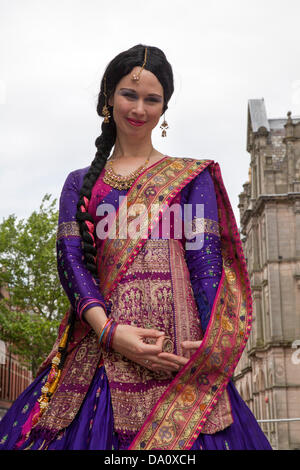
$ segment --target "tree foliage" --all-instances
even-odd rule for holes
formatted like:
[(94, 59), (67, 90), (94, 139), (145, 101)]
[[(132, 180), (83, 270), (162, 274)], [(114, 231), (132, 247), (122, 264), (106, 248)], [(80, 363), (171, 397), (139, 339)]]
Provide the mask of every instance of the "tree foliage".
[(55, 340), (60, 321), (69, 306), (69, 302), (61, 286), (57, 270), (56, 253), (56, 234), (58, 219), (58, 212), (56, 208), (57, 199), (51, 200), (51, 195), (46, 194), (42, 200), (39, 210), (32, 213), (27, 220), (22, 219), (18, 221), (15, 215), (9, 215), (0, 225), (0, 286), (5, 288), (9, 296), (0, 300), (0, 339), (10, 343), (13, 352), (21, 356), (30, 366), (34, 375), (39, 365), (49, 353)]

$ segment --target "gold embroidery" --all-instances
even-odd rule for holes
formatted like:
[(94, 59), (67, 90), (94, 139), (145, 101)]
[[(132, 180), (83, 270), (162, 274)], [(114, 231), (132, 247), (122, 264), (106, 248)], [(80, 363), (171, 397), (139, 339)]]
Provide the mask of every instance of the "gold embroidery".
[(179, 241), (170, 238), (169, 243), (169, 257), (170, 269), (172, 280), (174, 303), (174, 311), (176, 331), (176, 344), (177, 354), (190, 358), (190, 355), (185, 353), (182, 348), (181, 343), (190, 337), (196, 341), (202, 339), (202, 334), (198, 311), (195, 301), (191, 283), (189, 271), (184, 256), (184, 249), (182, 245)]
[(77, 221), (71, 221), (69, 222), (63, 222), (58, 226), (57, 233), (57, 241), (61, 238), (71, 236), (80, 237), (80, 233), (79, 226)]
[(207, 421), (199, 433), (212, 434), (224, 429), (233, 423), (231, 412), (231, 408), (229, 396), (227, 390), (225, 390), (219, 399), (216, 405), (208, 416)]
[(198, 234), (211, 233), (215, 235), (220, 237), (220, 234), (221, 228), (218, 222), (212, 219), (200, 218), (195, 217), (191, 222), (186, 224), (185, 228), (186, 234), (186, 238), (190, 239), (196, 235)]
[(101, 356), (101, 352), (99, 348), (96, 334), (92, 329), (72, 353), (70, 358), (71, 364), (53, 397), (49, 406), (38, 423), (38, 426), (44, 427), (48, 430), (59, 430), (68, 426), (75, 417), (77, 412), (80, 407), (86, 393), (91, 382), (98, 363)]
[[(184, 250), (182, 245), (175, 240), (170, 240), (170, 256), (171, 270), (173, 277), (173, 289), (176, 294), (174, 297), (174, 309), (177, 314), (175, 314), (177, 321), (177, 336), (178, 348), (182, 355), (180, 343), (186, 339), (183, 337), (188, 335), (188, 331), (198, 331), (199, 336), (198, 339), (202, 338), (202, 334), (199, 330), (198, 314), (191, 316), (188, 315), (186, 309), (198, 312), (194, 299), (193, 291), (190, 281), (190, 275), (184, 259)], [(200, 432), (207, 434), (213, 434), (226, 428), (233, 422), (231, 412), (230, 400), (226, 389), (212, 411), (209, 418), (202, 428)], [(187, 402), (189, 397), (184, 393), (184, 398)], [(186, 286), (183, 288), (184, 281)], [(184, 336), (181, 338), (182, 332)]]

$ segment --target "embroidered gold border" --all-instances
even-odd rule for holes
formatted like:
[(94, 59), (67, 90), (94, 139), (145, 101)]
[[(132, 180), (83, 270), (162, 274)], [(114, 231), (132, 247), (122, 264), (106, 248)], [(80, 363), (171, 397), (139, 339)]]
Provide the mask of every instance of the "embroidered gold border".
[[(195, 340), (203, 340), (203, 333), (201, 329), (200, 320), (198, 325), (191, 323), (191, 318), (198, 318), (198, 309), (194, 299), (194, 295), (190, 281), (190, 275), (186, 264), (184, 261), (184, 254), (180, 255), (179, 251), (184, 252), (182, 244), (176, 240), (169, 239), (170, 253), (170, 260), (173, 288), (173, 293), (175, 316), (175, 322), (177, 333), (177, 354), (183, 355), (183, 351), (180, 344), (183, 339), (185, 330), (194, 331)], [(208, 421), (206, 422), (201, 430), (201, 433), (212, 434), (222, 430), (229, 426), (233, 421), (231, 413), (231, 406), (227, 390), (225, 390), (211, 414)], [(195, 412), (199, 419), (202, 412)], [(187, 312), (195, 312), (192, 316)]]
[(195, 235), (203, 233), (210, 233), (220, 237), (221, 228), (218, 222), (214, 220), (205, 218), (196, 218), (196, 217), (188, 224), (187, 222), (185, 229), (186, 234), (186, 238), (192, 239), (192, 235)]
[(77, 221), (70, 221), (68, 222), (63, 222), (58, 225), (56, 238), (58, 240), (64, 237), (70, 237), (68, 236), (77, 237), (81, 237), (80, 233), (79, 226)]

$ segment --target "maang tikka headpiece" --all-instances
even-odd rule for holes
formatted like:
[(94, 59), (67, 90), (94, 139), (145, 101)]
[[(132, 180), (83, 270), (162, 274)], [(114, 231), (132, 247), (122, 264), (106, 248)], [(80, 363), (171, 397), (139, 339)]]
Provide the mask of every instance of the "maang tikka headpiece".
[(146, 63), (147, 57), (147, 47), (145, 47), (144, 61), (142, 66), (139, 72), (137, 73), (139, 74), (133, 74), (132, 76), (132, 80), (135, 81), (139, 81), (142, 70), (143, 70)]

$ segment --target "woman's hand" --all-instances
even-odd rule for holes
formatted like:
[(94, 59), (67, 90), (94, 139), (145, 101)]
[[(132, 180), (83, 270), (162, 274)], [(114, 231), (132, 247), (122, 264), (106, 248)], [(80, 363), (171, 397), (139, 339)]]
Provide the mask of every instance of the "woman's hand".
[[(165, 337), (164, 333), (154, 329), (150, 329), (140, 328), (128, 325), (119, 324), (116, 328), (113, 339), (112, 346), (115, 351), (123, 355), (129, 359), (143, 366), (156, 371), (173, 372), (179, 370), (179, 365), (172, 360), (159, 356), (162, 352), (163, 344)], [(145, 341), (148, 338), (156, 339), (155, 344), (146, 344)]]
[[(186, 365), (189, 360), (188, 358), (174, 354), (170, 353), (162, 352), (158, 354), (158, 358), (166, 360), (175, 365), (177, 365), (177, 370), (181, 369)], [(191, 357), (200, 346), (202, 342), (203, 341), (183, 341), (181, 344), (183, 348), (186, 352), (190, 352), (189, 356)], [(157, 369), (156, 365), (153, 365), (153, 370), (157, 370)]]
[(183, 341), (181, 344), (182, 346), (185, 350), (190, 352), (190, 357), (195, 353), (198, 348), (199, 350), (200, 344), (201, 346), (202, 341), (198, 340), (200, 341)]

